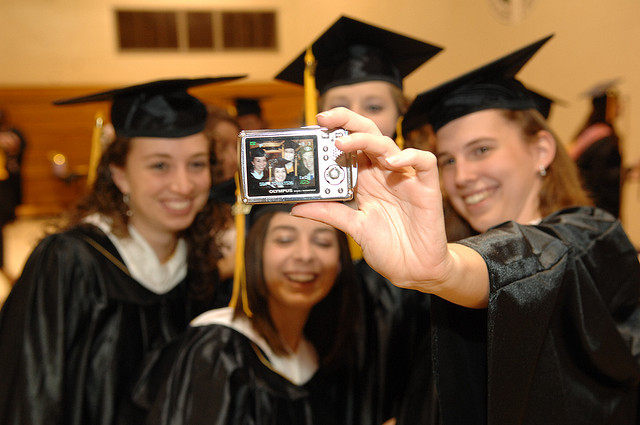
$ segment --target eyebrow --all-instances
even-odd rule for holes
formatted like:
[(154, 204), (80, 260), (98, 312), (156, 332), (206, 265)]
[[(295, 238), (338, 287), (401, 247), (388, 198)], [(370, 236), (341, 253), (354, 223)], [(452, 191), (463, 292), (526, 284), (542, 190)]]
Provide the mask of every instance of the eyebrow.
[[(297, 232), (297, 228), (293, 226), (287, 225), (278, 225), (271, 228), (270, 231), (276, 231), (281, 230), (288, 231)], [(326, 232), (334, 232), (334, 228), (318, 228), (313, 230), (313, 233)]]
[[(495, 138), (491, 137), (486, 137), (482, 137), (476, 138), (464, 144), (463, 148), (467, 148), (476, 144), (483, 142), (491, 142), (495, 141)], [(436, 158), (440, 158), (441, 156), (450, 155), (451, 155), (449, 152), (445, 151), (441, 152), (436, 152), (435, 154)]]
[[(167, 153), (152, 153), (142, 157), (143, 159), (162, 158), (172, 158), (173, 156)], [(189, 156), (190, 159), (195, 157), (199, 157), (202, 156), (206, 157), (209, 155), (205, 152), (199, 152)]]

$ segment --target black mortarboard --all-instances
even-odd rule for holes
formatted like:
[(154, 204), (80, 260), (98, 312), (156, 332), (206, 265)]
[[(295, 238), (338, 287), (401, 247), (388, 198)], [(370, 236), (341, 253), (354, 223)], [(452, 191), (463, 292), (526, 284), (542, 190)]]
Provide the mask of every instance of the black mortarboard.
[(283, 149), (292, 149), (296, 150), (299, 148), (299, 144), (289, 139), (287, 139), (282, 145)]
[(236, 115), (237, 117), (254, 114), (260, 116), (262, 111), (259, 100), (252, 98), (236, 98), (235, 101)]
[(550, 114), (551, 107), (554, 101), (549, 97), (531, 89), (527, 89), (527, 90), (535, 105), (535, 109), (539, 111), (542, 116), (547, 120)]
[(560, 99), (554, 97), (537, 89), (533, 90), (530, 86), (526, 87), (529, 94), (532, 98), (536, 106), (535, 107), (545, 119), (549, 118), (551, 108), (554, 104), (559, 105), (566, 105), (567, 102)]
[[(343, 16), (314, 41), (311, 47), (316, 61), (315, 77), (317, 90), (322, 93), (332, 87), (376, 80), (386, 81), (402, 88), (402, 79), (443, 49), (442, 48), (390, 31)], [(305, 50), (299, 56), (274, 78), (302, 85), (305, 66)]]
[(105, 101), (112, 101), (111, 112), (111, 121), (118, 136), (127, 137), (143, 137), (176, 138), (183, 137), (203, 131), (206, 122), (207, 114), (206, 107), (196, 98), (187, 93), (188, 88), (219, 82), (235, 80), (246, 76), (236, 76), (214, 77), (191, 79), (180, 79), (162, 80), (116, 89), (79, 97), (54, 101), (55, 105), (61, 105)]
[(536, 109), (537, 105), (527, 88), (514, 77), (528, 61), (552, 36), (551, 35), (483, 66), (418, 95), (409, 108), (403, 119), (403, 135), (428, 123), (430, 123), (435, 131), (451, 121), (474, 112), (494, 108), (515, 110)]

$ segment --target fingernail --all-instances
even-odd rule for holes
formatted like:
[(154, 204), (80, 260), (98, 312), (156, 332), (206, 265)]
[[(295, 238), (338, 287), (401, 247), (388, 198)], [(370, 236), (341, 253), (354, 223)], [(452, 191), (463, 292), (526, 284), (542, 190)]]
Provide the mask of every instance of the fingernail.
[(350, 141), (350, 137), (349, 135), (345, 135), (345, 136), (338, 137), (335, 141), (342, 145), (343, 144), (348, 144)]
[(330, 111), (323, 111), (325, 112), (318, 113), (316, 116), (316, 118), (324, 118), (328, 117), (330, 113), (328, 112)]
[(387, 158), (386, 157), (386, 161), (389, 165), (393, 166), (396, 166), (399, 160), (398, 160), (397, 156), (392, 156)]

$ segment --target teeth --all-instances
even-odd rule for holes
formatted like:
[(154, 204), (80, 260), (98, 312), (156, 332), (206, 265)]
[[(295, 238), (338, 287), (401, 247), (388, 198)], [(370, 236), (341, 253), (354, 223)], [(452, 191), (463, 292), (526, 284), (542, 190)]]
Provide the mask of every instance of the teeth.
[(467, 204), (471, 205), (476, 204), (482, 201), (487, 198), (490, 194), (490, 191), (486, 190), (469, 196), (464, 198), (464, 202)]
[(312, 281), (315, 280), (315, 274), (309, 273), (290, 273), (292, 274), (287, 274), (288, 279), (295, 282), (303, 283), (307, 283)]
[(167, 204), (165, 205), (171, 209), (180, 210), (181, 210), (189, 207), (190, 203), (189, 201), (168, 201), (164, 203)]

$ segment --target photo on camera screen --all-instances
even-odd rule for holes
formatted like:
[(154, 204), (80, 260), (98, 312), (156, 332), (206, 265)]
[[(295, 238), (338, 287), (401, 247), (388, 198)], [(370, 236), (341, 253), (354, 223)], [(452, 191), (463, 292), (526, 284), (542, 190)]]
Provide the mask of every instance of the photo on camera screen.
[(263, 196), (285, 194), (315, 194), (319, 192), (317, 148), (317, 136), (304, 135), (300, 136), (258, 137), (245, 139), (247, 172), (247, 187), (249, 196)]

